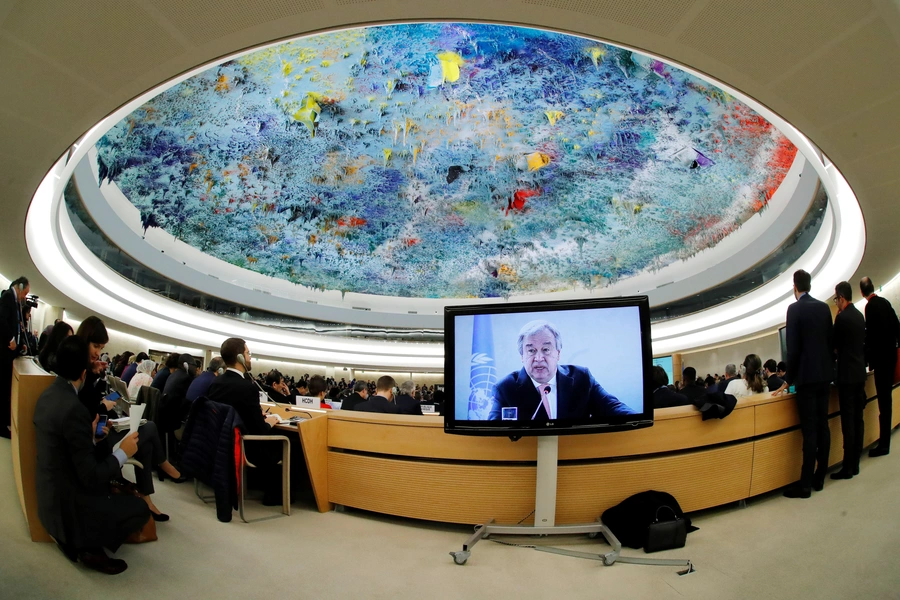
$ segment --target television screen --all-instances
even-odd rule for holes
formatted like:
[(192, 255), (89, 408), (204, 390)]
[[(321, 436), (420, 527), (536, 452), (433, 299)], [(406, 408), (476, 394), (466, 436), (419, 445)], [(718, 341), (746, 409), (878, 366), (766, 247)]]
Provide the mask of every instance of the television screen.
[(667, 375), (669, 383), (672, 384), (675, 382), (673, 370), (673, 362), (671, 354), (670, 356), (661, 357), (653, 358), (652, 361), (653, 366), (659, 366), (663, 368)]
[(476, 435), (555, 435), (602, 432), (653, 424), (649, 306), (646, 296), (479, 306), (450, 306), (445, 308), (445, 432)]

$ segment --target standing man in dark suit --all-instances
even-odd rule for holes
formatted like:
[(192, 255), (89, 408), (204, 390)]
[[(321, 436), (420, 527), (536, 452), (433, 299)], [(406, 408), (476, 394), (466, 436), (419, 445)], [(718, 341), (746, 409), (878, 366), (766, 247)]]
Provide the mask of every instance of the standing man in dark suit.
[(22, 328), (22, 303), (30, 291), (30, 286), (26, 277), (20, 277), (11, 283), (8, 289), (3, 291), (0, 295), (0, 437), (10, 438), (11, 410), (11, 390), (13, 361), (20, 354), (19, 350), (25, 343), (24, 332)]
[[(231, 406), (235, 409), (244, 425), (244, 433), (251, 435), (275, 435), (273, 428), (279, 420), (275, 415), (264, 416), (260, 403), (260, 390), (250, 378), (249, 373), (251, 369), (251, 354), (245, 341), (240, 338), (229, 338), (220, 346), (220, 355), (227, 368), (224, 374), (215, 378), (210, 385), (207, 395), (209, 400)], [(263, 504), (269, 506), (277, 506), (282, 504), (282, 478), (277, 462), (281, 456), (281, 449), (270, 443), (255, 443), (250, 441), (246, 443), (247, 459), (258, 467), (263, 481), (264, 493)]]
[(834, 301), (839, 310), (834, 323), (834, 351), (837, 358), (836, 383), (838, 387), (843, 438), (843, 462), (841, 470), (831, 475), (831, 479), (849, 479), (859, 473), (859, 461), (862, 447), (864, 427), (863, 412), (866, 400), (864, 387), (866, 379), (865, 350), (866, 328), (865, 318), (852, 303), (852, 289), (849, 283), (845, 281), (836, 285)]
[(353, 386), (353, 393), (345, 397), (340, 408), (343, 410), (355, 410), (355, 407), (367, 400), (368, 396), (368, 387), (366, 382), (358, 379)]
[(123, 438), (118, 449), (99, 459), (94, 450), (95, 442), (106, 435), (108, 429), (104, 427), (101, 436), (96, 435), (98, 421), (78, 399), (78, 389), (84, 384), (90, 361), (88, 344), (76, 335), (64, 340), (57, 349), (56, 364), (57, 378), (40, 396), (35, 407), (34, 422), (36, 437), (36, 486), (39, 520), (71, 561), (81, 560), (86, 567), (108, 574), (119, 574), (127, 568), (125, 561), (108, 557), (102, 548), (115, 552), (129, 535), (141, 529), (151, 517), (149, 506), (140, 498), (128, 495), (109, 495), (110, 480), (120, 474), (121, 465), (138, 450), (138, 432), (133, 433)]
[(354, 410), (364, 412), (399, 414), (399, 410), (397, 406), (393, 401), (396, 382), (391, 376), (383, 376), (377, 379), (375, 393), (369, 396), (367, 401), (361, 403), (355, 406)]
[(415, 389), (415, 384), (411, 379), (400, 384), (399, 389), (399, 393), (394, 400), (401, 414), (422, 415), (421, 407), (419, 403), (413, 396)]
[(489, 420), (516, 420), (523, 421), (557, 419), (579, 419), (610, 415), (627, 415), (635, 412), (603, 389), (585, 367), (558, 364), (562, 347), (561, 336), (555, 326), (544, 320), (536, 320), (525, 324), (519, 332), (517, 346), (524, 368), (508, 375), (496, 384)]
[(830, 446), (830, 433), (828, 422), (829, 383), (833, 378), (833, 332), (831, 312), (827, 305), (809, 295), (811, 287), (811, 276), (805, 270), (797, 270), (793, 277), (796, 302), (788, 307), (786, 319), (787, 359), (788, 369), (784, 378), (785, 383), (776, 393), (781, 393), (787, 385), (796, 385), (796, 398), (803, 441), (802, 450), (803, 454), (800, 481), (786, 489), (783, 495), (790, 498), (810, 498), (812, 488), (817, 491), (822, 490), (827, 469)]
[(860, 291), (867, 301), (865, 310), (866, 328), (865, 354), (867, 363), (874, 374), (874, 379), (879, 410), (879, 424), (880, 432), (878, 445), (868, 453), (871, 458), (889, 454), (892, 414), (892, 390), (897, 358), (897, 348), (900, 337), (900, 326), (896, 313), (887, 299), (876, 295), (874, 285), (870, 278), (865, 277), (860, 280)]

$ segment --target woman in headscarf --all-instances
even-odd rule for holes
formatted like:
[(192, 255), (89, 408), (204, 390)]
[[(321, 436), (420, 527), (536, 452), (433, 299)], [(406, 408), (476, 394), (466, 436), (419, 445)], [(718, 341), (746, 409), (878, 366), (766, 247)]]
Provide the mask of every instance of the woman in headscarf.
[(128, 386), (127, 390), (129, 398), (136, 400), (141, 387), (146, 386), (150, 386), (156, 373), (156, 369), (157, 363), (149, 359), (144, 359), (137, 367), (137, 371)]

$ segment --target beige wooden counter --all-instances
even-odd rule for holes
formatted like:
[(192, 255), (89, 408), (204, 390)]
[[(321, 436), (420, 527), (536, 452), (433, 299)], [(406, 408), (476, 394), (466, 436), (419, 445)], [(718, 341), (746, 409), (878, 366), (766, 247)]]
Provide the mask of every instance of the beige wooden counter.
[(11, 395), (11, 419), (12, 427), (11, 444), (14, 476), (19, 497), (32, 541), (51, 542), (51, 538), (39, 521), (37, 510), (36, 483), (36, 442), (33, 421), (35, 404), (40, 395), (56, 378), (42, 369), (29, 358), (19, 358), (14, 361)]
[[(802, 445), (794, 395), (774, 396), (763, 394), (743, 399), (727, 419), (704, 421), (693, 406), (657, 410), (653, 427), (633, 431), (560, 437), (557, 494), (557, 523), (591, 522), (610, 506), (641, 490), (653, 489), (671, 492), (687, 512), (737, 501), (787, 485), (799, 478)], [(529, 436), (513, 443), (507, 438), (445, 435), (442, 417), (390, 415), (335, 411), (327, 413), (327, 498), (330, 503), (407, 517), (455, 523), (480, 523), (492, 518), (499, 523), (517, 523), (534, 509), (537, 439)], [(843, 455), (836, 388), (833, 392), (830, 405), (832, 444), (830, 464), (838, 463)], [(877, 403), (870, 401), (865, 412), (865, 445), (877, 438)], [(900, 421), (900, 390), (894, 390), (894, 426)], [(871, 376), (867, 385), (867, 396), (875, 397)]]

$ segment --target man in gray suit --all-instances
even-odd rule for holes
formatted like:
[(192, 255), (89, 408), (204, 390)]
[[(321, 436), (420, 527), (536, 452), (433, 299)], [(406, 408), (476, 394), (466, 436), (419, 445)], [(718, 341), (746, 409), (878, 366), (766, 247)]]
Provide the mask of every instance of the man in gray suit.
[(57, 378), (40, 396), (35, 407), (34, 420), (37, 452), (36, 485), (39, 520), (71, 561), (81, 560), (86, 567), (108, 574), (117, 574), (128, 568), (124, 560), (108, 558), (103, 547), (115, 552), (130, 534), (140, 530), (151, 517), (148, 505), (139, 497), (109, 494), (110, 480), (119, 474), (121, 467), (137, 450), (138, 433), (134, 433), (123, 439), (119, 448), (101, 460), (95, 456), (94, 444), (109, 432), (105, 427), (97, 434), (98, 416), (91, 422), (91, 415), (78, 398), (78, 391), (83, 384), (90, 359), (87, 343), (77, 336), (71, 336), (62, 342), (57, 351)]

